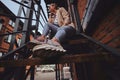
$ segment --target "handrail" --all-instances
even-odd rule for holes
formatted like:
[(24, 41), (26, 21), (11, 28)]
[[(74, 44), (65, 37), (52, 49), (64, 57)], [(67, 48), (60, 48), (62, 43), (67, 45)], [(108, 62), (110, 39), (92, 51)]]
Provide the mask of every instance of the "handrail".
[(36, 12), (39, 12), (25, 5), (18, 1), (14, 0), (11, 0), (14, 2), (27, 8)]
[[(30, 18), (20, 17), (20, 16), (10, 16), (11, 15), (5, 14), (6, 13), (2, 14), (1, 12), (0, 15), (9, 17), (9, 18), (21, 18), (21, 19), (29, 19)], [(39, 21), (35, 19), (32, 19), (33, 21)], [(40, 22), (40, 21), (39, 22)]]
[(114, 55), (120, 56), (120, 52), (119, 52), (114, 48), (108, 46), (104, 44), (103, 44), (100, 42), (94, 39), (93, 38), (82, 33), (80, 33), (80, 35), (86, 38), (96, 44), (102, 47), (103, 48), (107, 51), (113, 54)]
[[(23, 45), (17, 48), (16, 49), (9, 52), (1, 57), (0, 56), (0, 60), (12, 54), (26, 46), (26, 44)], [(11, 0), (14, 2), (25, 7), (30, 9), (31, 10), (35, 11), (36, 18), (37, 16), (36, 12), (39, 12), (37, 11), (36, 10), (29, 7), (18, 1), (14, 0)], [(4, 36), (12, 34), (16, 34), (24, 32), (28, 32), (26, 31), (18, 31), (16, 32), (8, 33), (0, 34), (0, 38), (2, 36)], [(27, 19), (29, 18), (26, 18), (18, 16), (11, 16), (7, 14), (1, 14), (8, 17), (15, 18)], [(41, 14), (42, 18), (43, 18), (44, 15), (44, 18), (47, 22), (47, 19), (44, 13), (44, 12), (42, 7), (39, 3), (38, 6), (41, 10), (43, 14), (43, 17)], [(32, 19), (33, 20), (39, 21), (39, 22), (43, 27), (43, 25), (40, 20)]]
[(28, 44), (30, 43), (28, 41), (27, 43), (17, 48), (16, 49), (9, 52), (1, 57), (0, 56), (0, 60), (2, 60), (16, 52), (22, 49)]
[(42, 11), (43, 15), (44, 16), (46, 21), (47, 21), (47, 19), (43, 9), (41, 5), (38, 5)]
[(28, 32), (26, 31), (19, 31), (10, 33), (0, 34), (0, 37), (13, 34), (18, 34), (24, 32)]
[[(14, 2), (23, 6), (32, 10), (36, 12), (39, 12), (34, 9), (31, 9), (31, 8), (15, 0), (11, 0)], [(39, 4), (37, 4), (40, 8), (41, 9), (46, 21), (47, 21), (47, 19), (43, 10), (42, 6)]]

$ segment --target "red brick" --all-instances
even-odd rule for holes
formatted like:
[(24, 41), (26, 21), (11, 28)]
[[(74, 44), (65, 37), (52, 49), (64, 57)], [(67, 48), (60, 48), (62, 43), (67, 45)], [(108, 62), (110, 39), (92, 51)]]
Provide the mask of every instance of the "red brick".
[(115, 48), (119, 46), (120, 44), (120, 38), (118, 38), (112, 41), (113, 42), (108, 43), (108, 45)]
[(100, 41), (103, 43), (106, 43), (112, 39), (118, 36), (120, 36), (120, 27), (117, 28), (110, 33), (104, 38)]

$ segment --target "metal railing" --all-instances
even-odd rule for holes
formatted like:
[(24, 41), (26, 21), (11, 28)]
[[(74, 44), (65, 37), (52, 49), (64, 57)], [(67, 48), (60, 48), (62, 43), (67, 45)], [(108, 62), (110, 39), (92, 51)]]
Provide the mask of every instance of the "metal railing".
[[(14, 3), (15, 1), (15, 3), (20, 5), (18, 12), (18, 15), (16, 16), (12, 16), (8, 14), (4, 14), (0, 13), (1, 16), (5, 16), (11, 19), (16, 19), (15, 24), (14, 31), (11, 33), (6, 33), (0, 34), (0, 37), (3, 37), (7, 35), (12, 35), (12, 37), (8, 53), (4, 54), (1, 58), (0, 56), (0, 60), (6, 60), (11, 59), (9, 60), (14, 60), (15, 53), (18, 53), (19, 54), (19, 58), (17, 59), (21, 58), (20, 59), (28, 58), (29, 57), (31, 53), (29, 52), (31, 52), (28, 48), (27, 50), (27, 45), (28, 45), (30, 40), (29, 38), (31, 34), (32, 24), (33, 22), (31, 21), (35, 21), (36, 26), (35, 29), (35, 35), (38, 31), (38, 27), (40, 27), (40, 25), (43, 29), (43, 24), (47, 22), (47, 18), (43, 9), (41, 5), (40, 6), (40, 1), (37, 2), (36, 0), (28, 0), (28, 3), (24, 3), (24, 0), (21, 0), (21, 2), (16, 0), (12, 0)], [(18, 73), (14, 70), (13, 71), (14, 73), (11, 74), (15, 75), (10, 77), (8, 76), (10, 75), (6, 73), (12, 73), (10, 72), (8, 71), (12, 68), (5, 68), (5, 71), (8, 72), (3, 74), (6, 75), (4, 78), (6, 77), (7, 79), (8, 80), (9, 80), (14, 77), (14, 79), (21, 80), (25, 80), (27, 77), (29, 72), (30, 74), (31, 72), (31, 80), (34, 80), (34, 70), (35, 66), (31, 66), (31, 68), (29, 69), (27, 73), (25, 73), (26, 71), (24, 70), (26, 69), (21, 67), (23, 74), (19, 74), (19, 72), (21, 72), (22, 71), (18, 70), (20, 68), (15, 68), (19, 71)], [(18, 34), (22, 34), (21, 40), (22, 39), (20, 46), (15, 46), (18, 48), (14, 49), (14, 45), (16, 44), (16, 35)], [(22, 20), (20, 19), (24, 19), (23, 26), (22, 26), (18, 23)], [(18, 30), (18, 27), (21, 27), (22, 29), (23, 30)], [(37, 3), (37, 10), (35, 10), (35, 6)], [(21, 13), (23, 12), (24, 16), (23, 18), (21, 14)], [(41, 20), (40, 22), (40, 18), (44, 21), (42, 22)], [(32, 15), (35, 14), (35, 16)], [(26, 12), (25, 10), (26, 7)], [(35, 19), (32, 18), (34, 17)], [(16, 73), (18, 74), (13, 74)], [(20, 77), (21, 76), (23, 77)]]
[[(30, 28), (29, 23), (33, 21), (36, 21), (36, 26), (37, 24), (36, 31), (37, 33), (38, 29), (39, 23), (43, 26), (42, 22), (40, 21), (38, 17), (42, 16), (40, 17), (42, 18), (44, 23), (48, 22), (47, 21), (47, 18), (46, 17), (43, 9), (41, 5), (36, 2), (36, 0), (32, 0), (30, 4), (28, 3), (30, 5), (26, 6), (23, 2), (20, 2), (16, 0), (11, 0), (14, 2), (20, 5), (20, 7), (21, 7), (19, 11), (21, 12), (22, 10), (24, 14), (24, 16), (28, 16), (26, 17), (21, 17), (19, 12), (17, 16), (16, 16), (13, 17), (17, 19), (16, 20), (16, 26), (14, 27), (19, 26), (18, 23), (20, 20), (21, 19), (25, 19), (25, 23), (24, 24), (23, 29), (22, 31), (18, 31), (17, 27), (14, 31), (15, 32), (10, 33), (0, 34), (0, 38), (1, 37), (12, 34), (13, 35), (14, 35), (13, 39), (15, 39), (16, 34), (20, 33), (25, 35), (22, 36), (26, 38), (24, 38), (22, 39), (22, 43), (20, 47), (18, 47), (15, 49), (13, 49), (13, 45), (15, 44), (14, 40), (11, 44), (12, 46), (10, 50), (9, 48), (9, 52), (1, 57), (0, 56), (0, 60), (4, 60), (5, 58), (5, 60), (10, 57), (12, 56), (12, 59), (14, 59), (13, 56), (15, 52), (16, 54), (16, 52), (20, 54), (20, 55), (22, 54), (22, 59), (27, 58), (23, 56), (29, 55), (29, 51), (27, 49), (25, 53), (26, 54), (21, 53), (18, 52), (25, 48), (25, 50), (28, 43), (29, 45), (29, 39), (25, 39), (28, 38), (30, 36), (29, 30), (30, 32)], [(97, 45), (98, 45), (110, 53), (120, 56), (119, 52), (117, 50), (110, 47), (97, 41), (91, 37), (86, 35), (82, 33), (80, 33), (80, 36), (82, 36), (86, 39), (87, 39)], [(25, 75), (24, 74), (20, 74), (22, 75), (24, 79), (22, 80), (25, 80), (30, 72), (31, 72), (31, 80), (34, 80), (34, 72), (35, 66), (31, 66)], [(26, 15), (24, 8), (22, 7), (26, 7), (28, 9), (28, 13)], [(37, 4), (38, 6), (38, 11), (35, 10), (34, 4)], [(4, 14), (0, 14), (1, 15), (11, 18), (12, 16)], [(76, 16), (73, 16), (77, 18), (75, 19), (79, 20), (80, 19), (76, 19), (78, 18), (78, 15), (75, 15), (76, 14), (79, 12), (73, 12), (75, 13), (74, 15)], [(33, 13), (34, 10), (36, 19), (32, 19)], [(59, 73), (57, 73), (55, 74), (59, 76)], [(18, 77), (18, 80), (22, 79)], [(75, 10), (73, 11), (76, 11), (76, 7)], [(74, 7), (75, 6), (71, 7), (74, 8)], [(43, 15), (40, 14), (42, 13)], [(75, 21), (78, 22), (79, 22), (79, 21)], [(79, 26), (81, 26), (80, 24)], [(28, 35), (27, 33), (28, 33), (29, 33)], [(17, 74), (16, 76), (18, 76)]]

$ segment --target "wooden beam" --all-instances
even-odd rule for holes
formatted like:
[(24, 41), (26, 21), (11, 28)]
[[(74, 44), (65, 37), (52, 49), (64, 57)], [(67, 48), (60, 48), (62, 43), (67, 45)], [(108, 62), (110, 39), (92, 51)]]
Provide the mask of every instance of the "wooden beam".
[(11, 66), (21, 66), (34, 65), (49, 64), (64, 63), (71, 63), (75, 62), (73, 63), (88, 62), (93, 62), (107, 60), (113, 60), (113, 57), (110, 55), (106, 53), (102, 53), (100, 54), (84, 54), (70, 55), (66, 55), (57, 57), (47, 58), (46, 59), (38, 58), (25, 59), (17, 60), (12, 60), (0, 61), (0, 67), (3, 67), (8, 66), (6, 67)]

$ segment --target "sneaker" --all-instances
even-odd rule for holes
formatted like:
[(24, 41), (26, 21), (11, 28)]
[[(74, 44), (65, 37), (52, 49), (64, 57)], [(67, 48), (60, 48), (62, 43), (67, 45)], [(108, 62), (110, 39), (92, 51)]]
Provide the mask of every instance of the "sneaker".
[(61, 51), (66, 52), (65, 48), (64, 50), (63, 48), (59, 43), (51, 40), (48, 40), (47, 44), (48, 44), (54, 47), (55, 50), (56, 48), (56, 51)]
[(44, 42), (40, 41), (39, 41), (35, 39), (34, 39), (29, 42), (31, 43), (38, 44), (42, 44)]
[(58, 46), (55, 45), (47, 44), (42, 44), (38, 45), (37, 44), (34, 48), (33, 46), (33, 51), (32, 49), (33, 52), (37, 50), (41, 50), (41, 49), (54, 51), (62, 52), (66, 52), (67, 51), (63, 49), (62, 46), (58, 45), (60, 46), (56, 45)]
[(45, 42), (41, 42), (35, 39), (31, 40), (28, 44), (27, 47), (31, 49), (32, 48), (37, 45), (43, 44)]
[(64, 50), (62, 46), (59, 44), (58, 46), (58, 44), (51, 41), (47, 41), (49, 42), (39, 45), (37, 45), (32, 49), (34, 50), (32, 50), (34, 54), (33, 55), (33, 56), (42, 57), (50, 57), (63, 54), (67, 51), (65, 50)]

